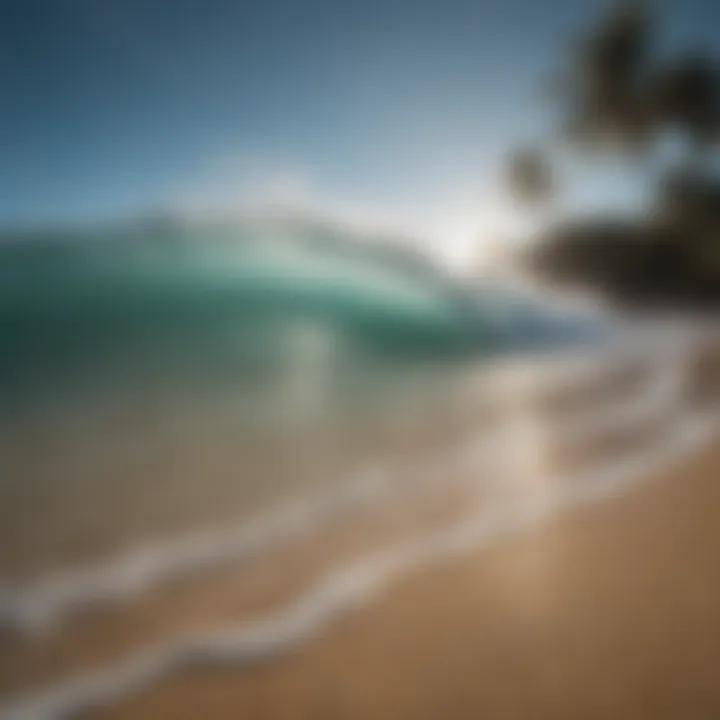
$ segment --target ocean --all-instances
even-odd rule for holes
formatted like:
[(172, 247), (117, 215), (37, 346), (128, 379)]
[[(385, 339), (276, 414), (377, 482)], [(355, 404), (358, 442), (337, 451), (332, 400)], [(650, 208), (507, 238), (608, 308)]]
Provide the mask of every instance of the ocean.
[(463, 286), (425, 260), (386, 244), (367, 245), (332, 228), (285, 226), (262, 232), (229, 228), (136, 227), (7, 243), (0, 252), (0, 583), (7, 587), (21, 586), (52, 574), (100, 564), (159, 543), (179, 542), (186, 536), (253, 520), (290, 498), (314, 497), (339, 488), (374, 463), (443, 446), (456, 434), (468, 370), (500, 356), (598, 340), (593, 321), (571, 322), (502, 290)]
[(704, 328), (624, 328), (597, 316), (565, 309), (508, 283), (461, 281), (408, 251), (331, 231), (296, 234), (286, 227), (281, 234), (169, 228), (22, 240), (1, 246), (0, 279), (0, 716), (15, 720), (94, 717), (163, 686), (180, 686), (194, 673), (235, 672), (252, 686), (254, 675), (242, 669), (298, 650), (402, 577), (484, 547), (549, 517), (626, 493), (716, 437), (716, 336)]

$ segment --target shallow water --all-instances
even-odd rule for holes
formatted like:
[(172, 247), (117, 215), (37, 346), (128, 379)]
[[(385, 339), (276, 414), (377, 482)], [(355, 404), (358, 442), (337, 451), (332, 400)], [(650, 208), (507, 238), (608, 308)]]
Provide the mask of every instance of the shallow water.
[(382, 265), (290, 250), (247, 248), (195, 242), (183, 247), (119, 252), (114, 244), (101, 250), (93, 245), (14, 248), (0, 267), (1, 395), (0, 435), (0, 579), (7, 582), (129, 551), (136, 546), (253, 515), (287, 497), (346, 482), (363, 467), (400, 453), (444, 444), (455, 430), (447, 412), (463, 396), (463, 368), (520, 342), (529, 324), (499, 324), (497, 314), (461, 301), (444, 283)]

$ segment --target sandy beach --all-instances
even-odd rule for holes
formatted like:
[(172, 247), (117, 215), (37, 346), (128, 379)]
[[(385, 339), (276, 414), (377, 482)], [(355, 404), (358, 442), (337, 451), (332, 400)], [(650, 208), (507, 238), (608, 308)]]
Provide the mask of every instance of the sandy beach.
[[(99, 568), (100, 574), (58, 576), (56, 585), (38, 586), (16, 606), (38, 616), (28, 624), (5, 625), (0, 646), (0, 716), (19, 720), (159, 718), (334, 718), (715, 717), (720, 705), (712, 674), (720, 655), (720, 578), (715, 555), (720, 543), (720, 452), (716, 446), (717, 426), (686, 410), (672, 370), (644, 375), (623, 365), (586, 383), (586, 393), (605, 392), (590, 403), (579, 388), (565, 397), (513, 374), (504, 412), (444, 431), (452, 442), (417, 443), (389, 464), (370, 466), (353, 481), (279, 514), (281, 534), (272, 536), (274, 520), (258, 518), (267, 537), (248, 544), (196, 540), (177, 546), (179, 568), (151, 551), (138, 557), (139, 585), (120, 559)], [(566, 408), (550, 423), (558, 397)], [(715, 396), (715, 386), (703, 381), (708, 398)]]
[(720, 656), (720, 570), (716, 559), (720, 540), (720, 451), (714, 447), (624, 497), (578, 510), (538, 526), (472, 557), (409, 577), (296, 652), (271, 663), (244, 670), (221, 669), (183, 674), (115, 707), (89, 714), (103, 720), (166, 718), (429, 718), (710, 718), (720, 716), (720, 687), (716, 681)]
[(295, 531), (291, 537), (248, 557), (202, 569), (127, 598), (81, 607), (36, 634), (8, 633), (0, 647), (0, 691), (9, 694), (44, 686), (109, 665), (146, 648), (207, 631), (224, 630), (240, 622), (250, 621), (282, 609), (329, 574), (367, 556), (383, 552), (386, 547), (456, 524), (483, 497), (492, 502), (493, 487), (478, 493), (476, 478), (481, 469), (466, 469), (452, 476), (446, 475), (421, 487), (413, 485), (411, 498), (402, 487), (385, 491), (381, 487), (356, 507), (350, 507), (327, 520), (328, 524)]

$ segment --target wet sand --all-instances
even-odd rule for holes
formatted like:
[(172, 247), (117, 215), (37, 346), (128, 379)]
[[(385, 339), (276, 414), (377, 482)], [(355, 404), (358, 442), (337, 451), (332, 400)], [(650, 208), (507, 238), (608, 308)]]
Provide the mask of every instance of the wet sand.
[(366, 504), (340, 513), (323, 527), (309, 529), (263, 550), (258, 557), (249, 556), (199, 570), (141, 593), (92, 607), (83, 606), (56, 620), (39, 634), (7, 633), (0, 647), (0, 694), (14, 695), (109, 666), (146, 648), (197, 633), (221, 631), (242, 622), (253, 621), (286, 607), (292, 600), (321, 581), (328, 573), (393, 545), (455, 524), (480, 502), (491, 502), (500, 493), (496, 487), (479, 488), (477, 480), (483, 481), (481, 467), (475, 470), (461, 469), (451, 477), (449, 472), (423, 486), (415, 483), (410, 497), (406, 488), (390, 488)]
[(711, 448), (621, 498), (572, 511), (462, 560), (406, 577), (362, 609), (346, 617), (300, 649), (270, 663), (243, 669), (226, 667), (185, 673), (110, 708), (88, 713), (88, 717), (115, 720), (256, 718), (268, 720), (358, 718), (491, 718), (711, 718), (720, 717), (720, 522), (720, 449)]
[[(695, 367), (688, 385), (674, 386), (672, 372), (657, 379), (632, 362), (609, 368), (609, 375), (554, 390), (514, 372), (496, 377), (501, 405), (477, 406), (477, 390), (486, 401), (485, 386), (465, 382), (462, 403), (454, 396), (444, 398), (455, 413), (421, 414), (436, 430), (422, 434), (410, 421), (404, 446), (394, 452), (379, 493), (306, 528), (253, 556), (238, 555), (167, 578), (137, 593), (118, 587), (109, 603), (90, 592), (34, 634), (11, 631), (0, 636), (0, 699), (0, 717), (30, 699), (33, 711), (11, 715), (22, 720), (75, 716), (86, 704), (103, 696), (108, 706), (89, 708), (83, 718), (316, 718), (713, 717), (720, 716), (720, 690), (714, 692), (713, 669), (720, 658), (720, 570), (714, 568), (720, 543), (720, 451), (710, 447), (671, 462), (634, 490), (621, 481), (622, 497), (593, 506), (560, 504), (566, 514), (528, 526), (512, 525), (511, 537), (430, 570), (415, 570), (392, 581), (367, 603), (353, 600), (344, 612), (265, 660), (253, 654), (250, 663), (221, 662), (226, 640), (259, 620), (281, 616), (338, 575), (411, 544), (495, 517), (546, 496), (571, 497), (584, 472), (651, 449), (672, 448), (686, 412), (685, 397), (711, 410), (718, 396), (717, 363), (714, 357), (707, 367), (710, 377)], [(170, 648), (173, 660), (129, 692), (88, 689), (103, 686), (105, 673), (120, 679), (154, 653)], [(34, 704), (50, 689), (50, 710)]]

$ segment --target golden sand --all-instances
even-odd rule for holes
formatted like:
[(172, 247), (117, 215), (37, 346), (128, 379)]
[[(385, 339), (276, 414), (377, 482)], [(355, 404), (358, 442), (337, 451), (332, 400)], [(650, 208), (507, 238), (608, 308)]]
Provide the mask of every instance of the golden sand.
[[(254, 666), (195, 669), (166, 679), (142, 693), (85, 714), (101, 720), (184, 718), (266, 718), (270, 720), (329, 718), (671, 718), (720, 717), (720, 683), (715, 683), (715, 669), (720, 666), (720, 525), (720, 451), (710, 448), (657, 474), (653, 481), (616, 500), (572, 511), (438, 569), (419, 571), (392, 584), (384, 594), (280, 658)], [(451, 471), (428, 465), (448, 443), (442, 432), (430, 443), (415, 442), (404, 455), (414, 458), (406, 473), (425, 467), (435, 480), (425, 488), (383, 498), (252, 559), (205, 571), (117, 603), (69, 615), (37, 636), (0, 637), (0, 696), (11, 699), (123, 663), (146, 650), (194, 634), (218, 633), (280, 610), (331, 572), (400, 542), (450, 527), (475, 513), (478, 502), (513, 502), (550, 484), (567, 482), (586, 467), (654, 445), (672, 428), (677, 413), (664, 412), (630, 426), (618, 421), (588, 435), (548, 434), (547, 415), (566, 414), (568, 403), (581, 410), (611, 396), (619, 402), (643, 379), (631, 365), (626, 373), (600, 381), (596, 402), (582, 390), (539, 398), (531, 416), (507, 415), (521, 421), (520, 445), (509, 450), (510, 478), (483, 478), (481, 466), (471, 463)], [(702, 384), (692, 387), (709, 400), (717, 400), (716, 363), (712, 362)], [(448, 427), (446, 433), (458, 440), (458, 429)]]
[(190, 672), (165, 682), (138, 697), (92, 715), (105, 720), (259, 718), (271, 720), (358, 718), (491, 718), (717, 718), (720, 712), (720, 451), (711, 449), (655, 482), (620, 499), (582, 509), (529, 530), (483, 553), (407, 578), (365, 608), (336, 625), (297, 652), (261, 667)]
[(220, 631), (244, 621), (250, 621), (284, 607), (300, 593), (311, 587), (333, 569), (382, 550), (385, 546), (451, 525), (484, 497), (473, 483), (473, 474), (466, 471), (465, 477), (457, 477), (455, 483), (436, 482), (415, 489), (411, 497), (401, 491), (399, 497), (384, 497), (338, 517), (326, 527), (316, 529), (264, 550), (259, 557), (232, 562), (227, 566), (206, 569), (132, 597), (64, 617), (37, 636), (18, 634), (6, 636), (0, 644), (0, 693), (11, 695), (41, 687), (110, 665), (148, 647), (196, 633)]

